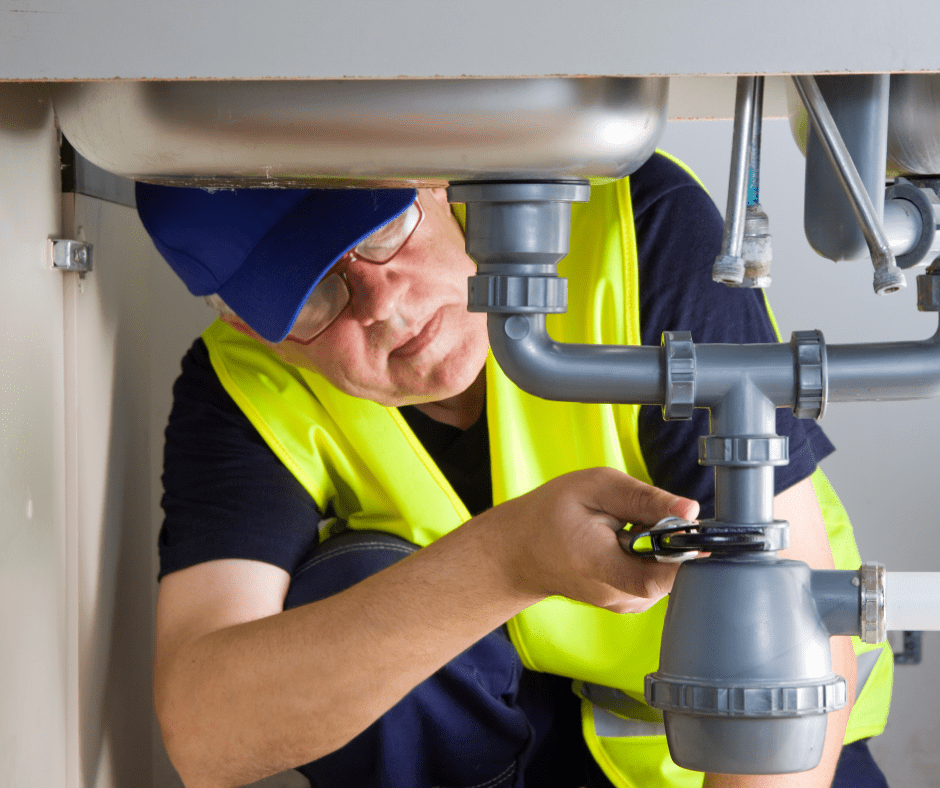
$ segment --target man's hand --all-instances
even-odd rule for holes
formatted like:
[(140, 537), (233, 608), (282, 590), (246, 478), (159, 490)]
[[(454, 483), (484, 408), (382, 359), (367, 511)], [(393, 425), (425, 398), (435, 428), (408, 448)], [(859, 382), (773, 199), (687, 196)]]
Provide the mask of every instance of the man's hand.
[(561, 595), (621, 613), (635, 613), (648, 609), (671, 590), (678, 566), (629, 556), (620, 547), (615, 533), (627, 523), (645, 527), (671, 515), (693, 520), (698, 512), (698, 504), (646, 484), (610, 468), (596, 468), (564, 475), (487, 513), (502, 521), (495, 544), (508, 564), (508, 571), (521, 590), (536, 596)]

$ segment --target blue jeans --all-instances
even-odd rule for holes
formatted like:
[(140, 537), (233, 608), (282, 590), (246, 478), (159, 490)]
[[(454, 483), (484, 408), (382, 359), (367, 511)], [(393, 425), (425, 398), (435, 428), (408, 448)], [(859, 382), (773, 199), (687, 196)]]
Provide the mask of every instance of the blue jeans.
[[(339, 750), (299, 768), (314, 788), (522, 788), (576, 788), (609, 788), (611, 784), (590, 757), (580, 732), (579, 702), (570, 689), (569, 679), (525, 670), (502, 627), (484, 637), (423, 682), (372, 725)], [(396, 537), (374, 532), (345, 532), (326, 541), (315, 550), (293, 575), (284, 608), (294, 607), (336, 594), (414, 552), (419, 548)], [(843, 748), (833, 788), (888, 788), (864, 741)]]

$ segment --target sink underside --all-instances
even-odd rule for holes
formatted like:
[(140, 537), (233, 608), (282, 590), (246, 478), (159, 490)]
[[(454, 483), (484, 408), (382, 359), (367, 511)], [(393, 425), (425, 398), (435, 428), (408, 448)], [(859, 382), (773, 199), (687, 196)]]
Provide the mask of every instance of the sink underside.
[(148, 182), (209, 187), (284, 187), (390, 185), (438, 185), (455, 180), (592, 178), (600, 181), (620, 178), (634, 171), (651, 156), (666, 122), (668, 78), (548, 78), (542, 79), (251, 81), (125, 81), (52, 84), (52, 98), (63, 134), (84, 157), (110, 172)]

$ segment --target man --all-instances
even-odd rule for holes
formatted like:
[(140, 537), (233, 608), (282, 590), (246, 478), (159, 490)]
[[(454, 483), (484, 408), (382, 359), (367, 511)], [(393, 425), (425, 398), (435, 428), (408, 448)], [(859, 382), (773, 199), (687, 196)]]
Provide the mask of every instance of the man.
[[(604, 709), (588, 701), (594, 683), (612, 687), (622, 701), (639, 707), (636, 688), (658, 653), (657, 629), (675, 568), (625, 556), (613, 533), (624, 521), (645, 527), (670, 514), (691, 518), (711, 506), (710, 476), (694, 462), (694, 442), (703, 425), (664, 424), (655, 409), (542, 403), (518, 394), (489, 359), (485, 316), (466, 312), (466, 278), (475, 270), (443, 191), (250, 191), (217, 193), (139, 186), (137, 207), (159, 249), (196, 295), (217, 294), (223, 315), (186, 357), (168, 429), (155, 673), (155, 702), (168, 752), (189, 788), (240, 784), (296, 766), (316, 785), (518, 785), (701, 784), (701, 777), (669, 764), (661, 737), (604, 737), (597, 713), (620, 719), (623, 708)], [(696, 341), (773, 341), (772, 327), (760, 297), (711, 285), (706, 272), (720, 242), (721, 224), (707, 196), (679, 166), (658, 154), (629, 180), (594, 189), (591, 203), (574, 209), (571, 265), (572, 308), (551, 329), (567, 340), (655, 342), (662, 330), (691, 330)], [(791, 521), (791, 555), (820, 568), (834, 565), (811, 476), (831, 446), (819, 430), (781, 413), (779, 431), (790, 436), (791, 462), (777, 477), (776, 517)], [(831, 714), (821, 766), (799, 777), (706, 777), (706, 786), (829, 785), (840, 762), (839, 779), (857, 786), (878, 772), (861, 743), (842, 749), (849, 713)], [(855, 656), (847, 638), (833, 639), (833, 667), (854, 686)], [(883, 694), (880, 708), (848, 727), (851, 741), (876, 733), (887, 711)], [(848, 530), (834, 543), (842, 560), (857, 560)]]

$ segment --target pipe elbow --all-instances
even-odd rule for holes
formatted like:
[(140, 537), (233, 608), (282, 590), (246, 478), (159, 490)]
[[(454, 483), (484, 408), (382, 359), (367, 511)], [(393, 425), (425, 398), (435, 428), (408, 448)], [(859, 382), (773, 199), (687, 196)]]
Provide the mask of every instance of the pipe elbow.
[(544, 330), (540, 331), (530, 316), (518, 314), (500, 315), (490, 314), (488, 324), (488, 330), (491, 349), (502, 370), (513, 383), (527, 393), (546, 399), (564, 399), (559, 390), (562, 385), (561, 377), (566, 377), (564, 370), (558, 368), (552, 357), (552, 341)]
[(661, 404), (664, 400), (665, 388), (661, 349), (656, 347), (556, 343), (547, 333), (544, 314), (490, 314), (488, 327), (491, 350), (506, 376), (525, 392), (545, 399), (589, 403)]

